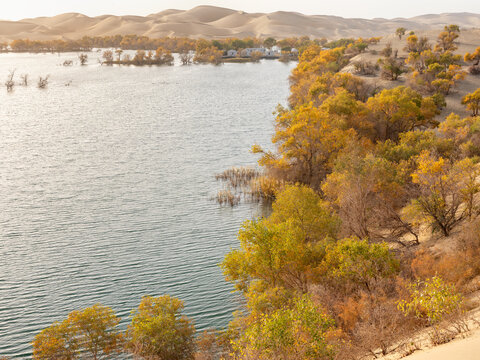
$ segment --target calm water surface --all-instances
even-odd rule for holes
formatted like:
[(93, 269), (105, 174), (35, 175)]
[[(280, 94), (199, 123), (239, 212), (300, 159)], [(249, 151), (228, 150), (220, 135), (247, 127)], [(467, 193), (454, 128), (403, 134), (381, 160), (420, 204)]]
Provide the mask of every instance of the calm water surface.
[[(219, 187), (212, 175), (234, 165), (254, 165), (255, 157), (248, 152), (253, 143), (268, 145), (273, 131), (273, 111), (277, 103), (285, 103), (288, 95), (288, 76), (293, 66), (271, 61), (258, 64), (227, 64), (222, 66), (126, 67), (101, 67), (91, 53), (88, 66), (59, 67), (65, 59), (77, 59), (75, 54), (50, 55), (4, 54), (0, 56), (0, 266), (0, 355), (29, 358), (33, 336), (41, 329), (65, 317), (70, 311), (100, 303), (112, 307), (126, 324), (130, 310), (138, 305), (142, 295), (171, 294), (185, 301), (187, 314), (194, 318), (197, 329), (226, 326), (239, 302), (217, 265), (230, 248), (237, 246), (236, 235), (243, 220), (254, 217), (258, 212), (257, 206), (245, 204), (235, 209), (221, 208), (210, 199)], [(16, 74), (28, 73), (33, 81), (28, 88), (18, 86), (9, 94), (3, 84), (10, 69), (16, 69)], [(39, 75), (51, 75), (48, 90), (38, 90), (35, 83)]]

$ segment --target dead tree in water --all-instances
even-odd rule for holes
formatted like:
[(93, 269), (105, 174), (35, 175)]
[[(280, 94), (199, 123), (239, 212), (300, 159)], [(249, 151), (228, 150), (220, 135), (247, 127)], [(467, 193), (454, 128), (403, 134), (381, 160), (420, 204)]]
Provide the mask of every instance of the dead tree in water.
[(15, 74), (15, 70), (10, 70), (9, 74), (5, 83), (6, 87), (7, 87), (7, 91), (9, 91), (9, 92), (13, 90), (15, 84), (13, 79)]
[(110, 64), (113, 62), (114, 58), (113, 52), (111, 50), (108, 50), (104, 51), (102, 56), (105, 61), (105, 63)]
[(123, 52), (123, 50), (121, 49), (117, 49), (116, 51), (115, 49), (115, 53), (117, 56), (117, 61), (120, 62), (121, 60), (121, 55)]
[(21, 77), (21, 83), (19, 83), (23, 86), (28, 86), (28, 74), (23, 74), (19, 77)]
[(88, 60), (88, 55), (83, 53), (78, 56), (80, 61), (81, 66), (86, 65), (86, 64)]
[(48, 75), (45, 77), (44, 78), (40, 76), (37, 84), (39, 89), (45, 89), (47, 87), (48, 83), (49, 75)]
[(180, 59), (183, 65), (188, 65), (192, 63), (193, 57), (193, 56), (189, 51), (185, 51), (180, 53)]

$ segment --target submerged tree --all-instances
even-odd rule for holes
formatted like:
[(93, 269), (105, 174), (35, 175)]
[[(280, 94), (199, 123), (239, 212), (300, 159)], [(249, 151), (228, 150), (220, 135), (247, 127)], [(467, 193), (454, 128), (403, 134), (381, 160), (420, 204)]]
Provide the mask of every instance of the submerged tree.
[(114, 58), (113, 53), (111, 50), (107, 50), (103, 52), (102, 56), (106, 63), (112, 63)]
[(49, 75), (48, 75), (44, 77), (40, 76), (37, 84), (38, 88), (43, 89), (45, 89), (47, 87), (49, 80)]
[(9, 91), (9, 92), (13, 90), (15, 83), (13, 79), (15, 74), (15, 70), (10, 70), (9, 74), (5, 83), (6, 88), (7, 86), (7, 91)]
[(88, 60), (88, 55), (84, 53), (80, 53), (82, 54), (79, 54), (78, 58), (79, 58), (80, 63), (82, 66), (87, 64)]

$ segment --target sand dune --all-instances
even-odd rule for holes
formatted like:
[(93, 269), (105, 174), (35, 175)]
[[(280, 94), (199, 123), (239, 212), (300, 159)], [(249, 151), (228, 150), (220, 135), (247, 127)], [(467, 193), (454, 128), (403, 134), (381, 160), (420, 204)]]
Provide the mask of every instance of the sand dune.
[(407, 360), (479, 360), (480, 344), (480, 330), (476, 329), (471, 333), (465, 335), (465, 338), (460, 338), (448, 343), (435, 347), (417, 351), (411, 355), (404, 357), (399, 357), (398, 354), (395, 354), (380, 358), (379, 360), (396, 360), (400, 359)]
[(199, 6), (189, 10), (170, 9), (146, 16), (124, 16), (106, 15), (91, 17), (76, 13), (63, 14), (52, 17), (42, 17), (17, 21), (0, 21), (0, 41), (8, 41), (21, 38), (40, 39), (38, 40), (65, 38), (76, 39), (85, 35), (94, 36), (102, 36), (120, 34), (124, 35), (128, 34), (145, 35), (152, 37), (175, 36), (214, 38), (257, 36), (262, 37), (272, 36), (278, 38), (297, 36), (324, 37), (331, 39), (342, 37), (360, 37), (380, 36), (393, 33), (400, 26), (410, 29), (421, 30), (437, 29), (446, 24), (458, 24), (464, 28), (480, 28), (480, 14), (464, 13), (430, 14), (411, 18), (381, 19), (349, 19), (335, 16), (315, 15), (311, 16), (293, 12), (280, 11), (268, 14), (251, 13), (213, 6)]

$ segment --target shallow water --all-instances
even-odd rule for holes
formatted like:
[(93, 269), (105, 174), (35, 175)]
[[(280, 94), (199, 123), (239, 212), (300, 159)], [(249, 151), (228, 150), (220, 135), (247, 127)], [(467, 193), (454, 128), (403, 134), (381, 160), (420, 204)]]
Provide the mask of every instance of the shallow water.
[[(76, 59), (76, 54), (1, 54), (0, 59), (0, 80), (6, 79), (9, 69), (16, 69), (16, 74), (30, 73), (31, 82), (29, 87), (16, 86), (10, 94), (3, 85), (0, 90), (0, 355), (28, 358), (31, 351), (30, 343), (37, 332), (57, 320), (61, 320), (71, 311), (99, 303), (112, 307), (126, 325), (130, 310), (137, 306), (142, 295), (170, 294), (185, 301), (187, 314), (193, 318), (198, 329), (225, 326), (240, 303), (217, 265), (230, 248), (237, 246), (236, 235), (243, 220), (254, 217), (259, 211), (256, 205), (244, 204), (235, 209), (221, 208), (210, 199), (219, 187), (213, 175), (231, 166), (255, 164), (256, 157), (248, 152), (253, 143), (268, 145), (273, 129), (273, 111), (278, 103), (285, 104), (288, 93), (288, 76), (294, 64), (287, 65), (274, 61), (265, 61), (259, 64), (239, 64), (161, 67), (101, 67), (91, 53), (88, 66), (60, 67), (65, 59)], [(50, 84), (46, 90), (38, 90), (35, 83), (39, 76), (50, 74)]]

